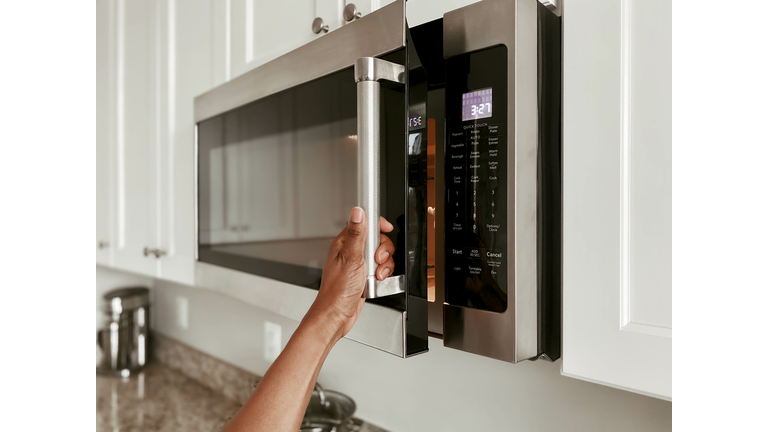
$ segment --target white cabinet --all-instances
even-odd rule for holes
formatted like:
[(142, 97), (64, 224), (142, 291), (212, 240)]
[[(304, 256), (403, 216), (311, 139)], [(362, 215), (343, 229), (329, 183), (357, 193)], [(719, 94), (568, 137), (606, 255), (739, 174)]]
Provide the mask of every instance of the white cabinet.
[(671, 367), (672, 327), (671, 296), (672, 199), (671, 80), (671, 5), (668, 1), (604, 0), (584, 0), (564, 4), (564, 118), (563, 325), (563, 374), (666, 399), (672, 399)]
[(97, 3), (97, 57), (97, 73), (96, 92), (97, 96), (96, 125), (96, 263), (104, 265), (112, 265), (113, 261), (112, 225), (111, 220), (112, 196), (110, 192), (113, 188), (111, 169), (114, 154), (113, 149), (115, 145), (114, 134), (115, 127), (114, 114), (116, 93), (114, 80), (116, 63), (114, 55), (116, 44), (114, 28), (116, 12), (112, 3), (106, 0), (102, 0)]
[(155, 37), (158, 25), (153, 0), (116, 0), (116, 82), (115, 89), (117, 93), (115, 115), (116, 122), (113, 173), (115, 182), (113, 205), (115, 234), (111, 242), (114, 255), (114, 264), (119, 268), (141, 274), (152, 275), (156, 273), (157, 260), (143, 255), (144, 248), (157, 248), (158, 177), (159, 171), (157, 119), (162, 103), (153, 96), (160, 83), (154, 67), (159, 55)]
[[(259, 0), (228, 0), (225, 5), (225, 22), (228, 39), (230, 79), (269, 61), (318, 37), (322, 37), (323, 33), (317, 35), (312, 32), (312, 23), (316, 16), (316, 0), (271, 1)], [(327, 0), (320, 0), (320, 10), (324, 10), (324, 5), (334, 3)], [(338, 28), (338, 21), (331, 27), (330, 18), (325, 20), (331, 29)]]
[[(127, 0), (103, 0), (97, 3), (98, 28), (97, 55), (97, 137), (97, 263), (133, 272), (189, 284), (194, 283), (194, 135), (193, 98), (213, 87), (215, 78), (224, 76), (224, 65), (213, 63), (213, 44), (224, 39), (214, 37), (213, 31), (222, 28), (211, 20), (215, 7), (213, 0), (177, 1)], [(145, 249), (159, 252), (145, 255)]]
[(224, 28), (217, 19), (220, 1), (210, 0), (169, 0), (165, 4), (164, 27), (166, 36), (160, 38), (168, 53), (160, 58), (166, 63), (157, 70), (166, 81), (158, 97), (165, 99), (167, 104), (162, 119), (164, 137), (160, 142), (161, 167), (159, 180), (160, 196), (159, 220), (160, 228), (158, 244), (167, 254), (159, 260), (158, 277), (188, 284), (194, 283), (195, 231), (195, 198), (194, 194), (195, 172), (194, 145), (195, 141), (194, 98), (214, 87), (226, 74), (225, 64), (216, 61), (223, 39), (220, 33)]

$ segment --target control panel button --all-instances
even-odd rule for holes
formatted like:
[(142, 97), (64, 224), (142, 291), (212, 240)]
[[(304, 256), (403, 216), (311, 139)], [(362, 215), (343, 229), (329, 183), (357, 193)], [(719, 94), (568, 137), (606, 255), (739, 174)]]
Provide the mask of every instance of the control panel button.
[(498, 147), (504, 138), (503, 137), (495, 136), (490, 136), (484, 139), (487, 145), (491, 148), (496, 147)]
[(502, 136), (506, 134), (505, 125), (503, 124), (490, 124), (486, 126), (484, 133), (488, 135), (486, 136)]

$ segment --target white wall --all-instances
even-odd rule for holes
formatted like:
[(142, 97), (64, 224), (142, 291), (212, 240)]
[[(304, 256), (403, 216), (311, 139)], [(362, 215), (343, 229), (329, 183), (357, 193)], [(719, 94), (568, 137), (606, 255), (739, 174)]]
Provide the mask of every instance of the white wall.
[[(393, 431), (454, 431), (483, 430), (546, 431), (671, 431), (671, 403), (656, 399), (561, 376), (560, 363), (528, 362), (514, 365), (444, 348), (440, 340), (430, 339), (430, 353), (404, 360), (344, 339), (333, 349), (318, 379), (325, 387), (348, 394), (358, 403), (358, 416)], [(155, 330), (254, 373), (263, 375), (271, 363), (264, 359), (264, 323), (268, 321), (282, 326), (283, 347), (298, 323), (259, 308), (207, 290), (189, 287), (155, 280), (153, 324)], [(188, 300), (188, 329), (180, 329), (174, 315), (178, 296)]]

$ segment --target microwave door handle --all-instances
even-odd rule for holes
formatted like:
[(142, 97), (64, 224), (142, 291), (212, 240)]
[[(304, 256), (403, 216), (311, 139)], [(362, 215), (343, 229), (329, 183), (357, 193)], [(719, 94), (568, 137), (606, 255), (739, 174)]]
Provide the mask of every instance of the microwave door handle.
[(366, 273), (366, 285), (362, 298), (377, 298), (401, 293), (405, 291), (404, 275), (392, 276), (382, 281), (377, 280), (376, 275), (377, 265), (375, 255), (380, 243), (380, 81), (385, 80), (405, 84), (405, 70), (404, 66), (372, 57), (364, 57), (356, 60), (354, 68), (357, 91), (358, 172), (358, 203), (365, 212), (368, 223), (364, 254)]

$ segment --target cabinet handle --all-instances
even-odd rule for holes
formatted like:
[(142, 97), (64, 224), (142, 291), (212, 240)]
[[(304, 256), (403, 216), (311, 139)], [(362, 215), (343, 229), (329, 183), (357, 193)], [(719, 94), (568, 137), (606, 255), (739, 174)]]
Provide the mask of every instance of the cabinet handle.
[(343, 16), (346, 22), (350, 22), (361, 17), (362, 13), (356, 9), (355, 4), (351, 3), (344, 8), (343, 12)]
[(325, 24), (323, 19), (319, 17), (318, 17), (313, 20), (312, 27), (312, 29), (313, 33), (318, 34), (322, 32), (326, 34), (329, 30), (329, 25)]
[(109, 245), (109, 243), (104, 241), (99, 241), (98, 244), (98, 249), (103, 249), (108, 247)]
[(143, 251), (144, 256), (146, 257), (150, 255), (150, 254), (156, 256), (154, 257), (159, 258), (162, 256), (166, 255), (167, 253), (166, 251), (159, 249), (151, 249), (147, 247), (145, 247)]
[(376, 276), (377, 265), (374, 258), (380, 243), (380, 173), (379, 169), (380, 155), (380, 81), (384, 80), (404, 84), (405, 66), (371, 57), (364, 57), (356, 59), (354, 68), (357, 91), (358, 176), (358, 203), (365, 212), (368, 223), (368, 232), (365, 243), (364, 256), (366, 267), (366, 284), (363, 295), (364, 298), (376, 298), (404, 292), (404, 275), (390, 277), (378, 282)]

